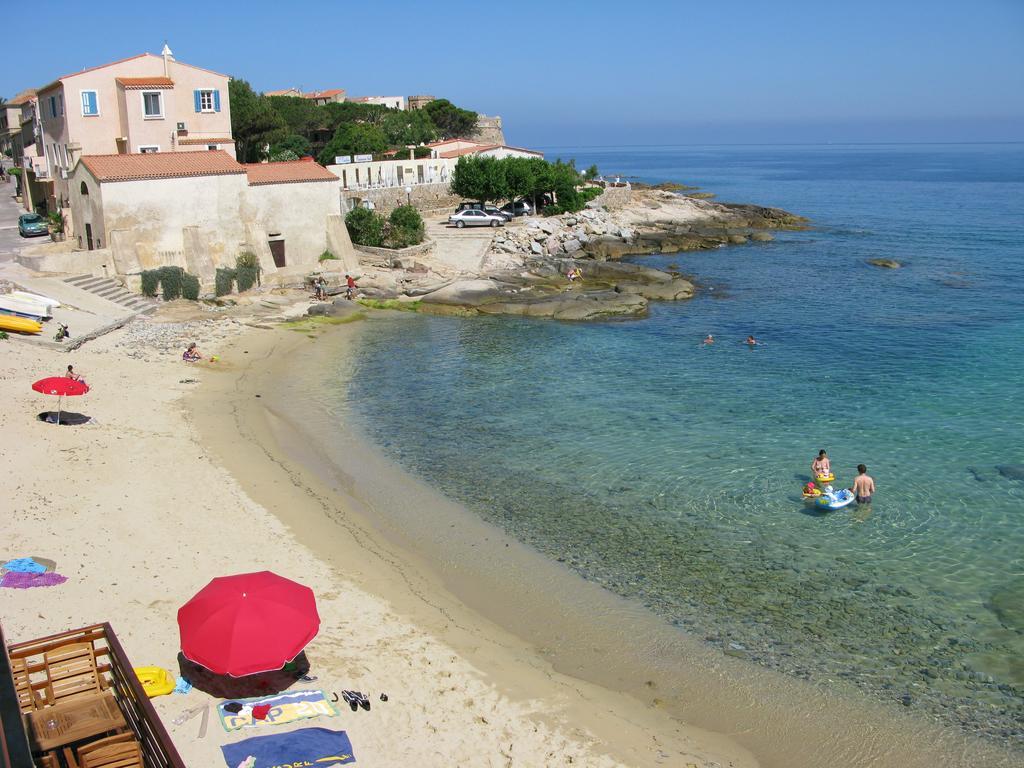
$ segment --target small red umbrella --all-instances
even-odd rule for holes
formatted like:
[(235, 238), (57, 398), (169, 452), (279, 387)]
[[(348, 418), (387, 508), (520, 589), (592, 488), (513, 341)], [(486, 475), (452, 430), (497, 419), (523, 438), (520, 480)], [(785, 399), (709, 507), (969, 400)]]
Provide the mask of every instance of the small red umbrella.
[(216, 673), (238, 677), (277, 670), (296, 657), (318, 632), (320, 622), (312, 589), (268, 571), (215, 578), (178, 610), (178, 620), (182, 652), (186, 658)]
[(66, 377), (49, 377), (37, 381), (32, 384), (32, 389), (40, 393), (59, 396), (57, 418), (56, 422), (59, 426), (62, 400), (62, 396), (78, 396), (83, 395), (89, 391), (88, 385), (83, 381), (73, 379)]

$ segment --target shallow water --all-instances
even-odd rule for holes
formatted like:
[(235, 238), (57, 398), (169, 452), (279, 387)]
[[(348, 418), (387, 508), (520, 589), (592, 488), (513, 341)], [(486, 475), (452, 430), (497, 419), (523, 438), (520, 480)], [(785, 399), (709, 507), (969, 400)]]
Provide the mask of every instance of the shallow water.
[[(649, 319), (588, 325), (505, 319), (417, 318), (367, 327), (349, 387), (331, 406), (339, 418), (353, 419), (400, 464), (549, 556), (730, 652), (812, 680), (846, 679), (866, 690), (1005, 743), (1024, 746), (1024, 484), (996, 468), (1024, 464), (1024, 342), (1024, 146), (1019, 145), (906, 147), (742, 147), (548, 151), (611, 172), (701, 185), (727, 200), (777, 205), (813, 218), (814, 231), (778, 234), (776, 242), (642, 259), (696, 275), (703, 289), (691, 302), (654, 305)], [(803, 503), (798, 492), (818, 448), (828, 449), (840, 485), (852, 482), (856, 463), (865, 462), (879, 487), (871, 506), (820, 515)], [(904, 268), (884, 271), (864, 263), (873, 256), (898, 259)], [(741, 343), (749, 332), (765, 343), (753, 350)], [(707, 349), (698, 342), (710, 331), (719, 341)]]

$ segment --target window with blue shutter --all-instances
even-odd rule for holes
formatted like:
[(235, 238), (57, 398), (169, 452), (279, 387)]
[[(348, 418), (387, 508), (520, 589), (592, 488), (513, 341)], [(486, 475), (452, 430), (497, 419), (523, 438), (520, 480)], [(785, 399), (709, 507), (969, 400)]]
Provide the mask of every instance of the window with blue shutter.
[(199, 113), (202, 111), (201, 96), (201, 91), (197, 89), (198, 90), (194, 90), (194, 102), (195, 112)]
[(83, 116), (96, 116), (99, 114), (98, 105), (98, 96), (96, 91), (81, 91), (82, 105), (82, 112)]
[(214, 90), (213, 92), (214, 112), (221, 112), (220, 95), (219, 90)]

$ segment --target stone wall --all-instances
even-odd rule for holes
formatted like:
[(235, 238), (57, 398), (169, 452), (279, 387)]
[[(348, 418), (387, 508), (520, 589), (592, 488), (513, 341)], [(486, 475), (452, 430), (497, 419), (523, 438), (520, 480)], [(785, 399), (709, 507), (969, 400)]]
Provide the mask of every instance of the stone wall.
[(503, 132), (502, 119), (500, 116), (487, 116), (479, 113), (477, 120), (477, 124), (473, 133), (469, 138), (484, 144), (493, 144), (502, 145), (506, 144)]
[[(407, 196), (404, 187), (387, 187), (387, 188), (364, 190), (342, 190), (343, 207), (346, 211), (366, 200), (372, 200), (376, 212), (386, 216), (397, 207), (407, 204)], [(453, 213), (461, 198), (452, 194), (447, 183), (412, 185), (411, 202), (421, 213)]]

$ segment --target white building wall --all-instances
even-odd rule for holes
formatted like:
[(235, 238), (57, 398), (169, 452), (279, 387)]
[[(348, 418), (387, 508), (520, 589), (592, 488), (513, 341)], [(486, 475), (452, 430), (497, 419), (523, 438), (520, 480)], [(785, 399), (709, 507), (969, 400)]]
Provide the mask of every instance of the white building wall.
[(240, 207), (242, 221), (250, 226), (250, 233), (255, 237), (284, 240), (286, 265), (316, 264), (321, 254), (327, 249), (327, 222), (329, 214), (340, 214), (339, 182), (320, 182), (267, 184), (248, 187)]

